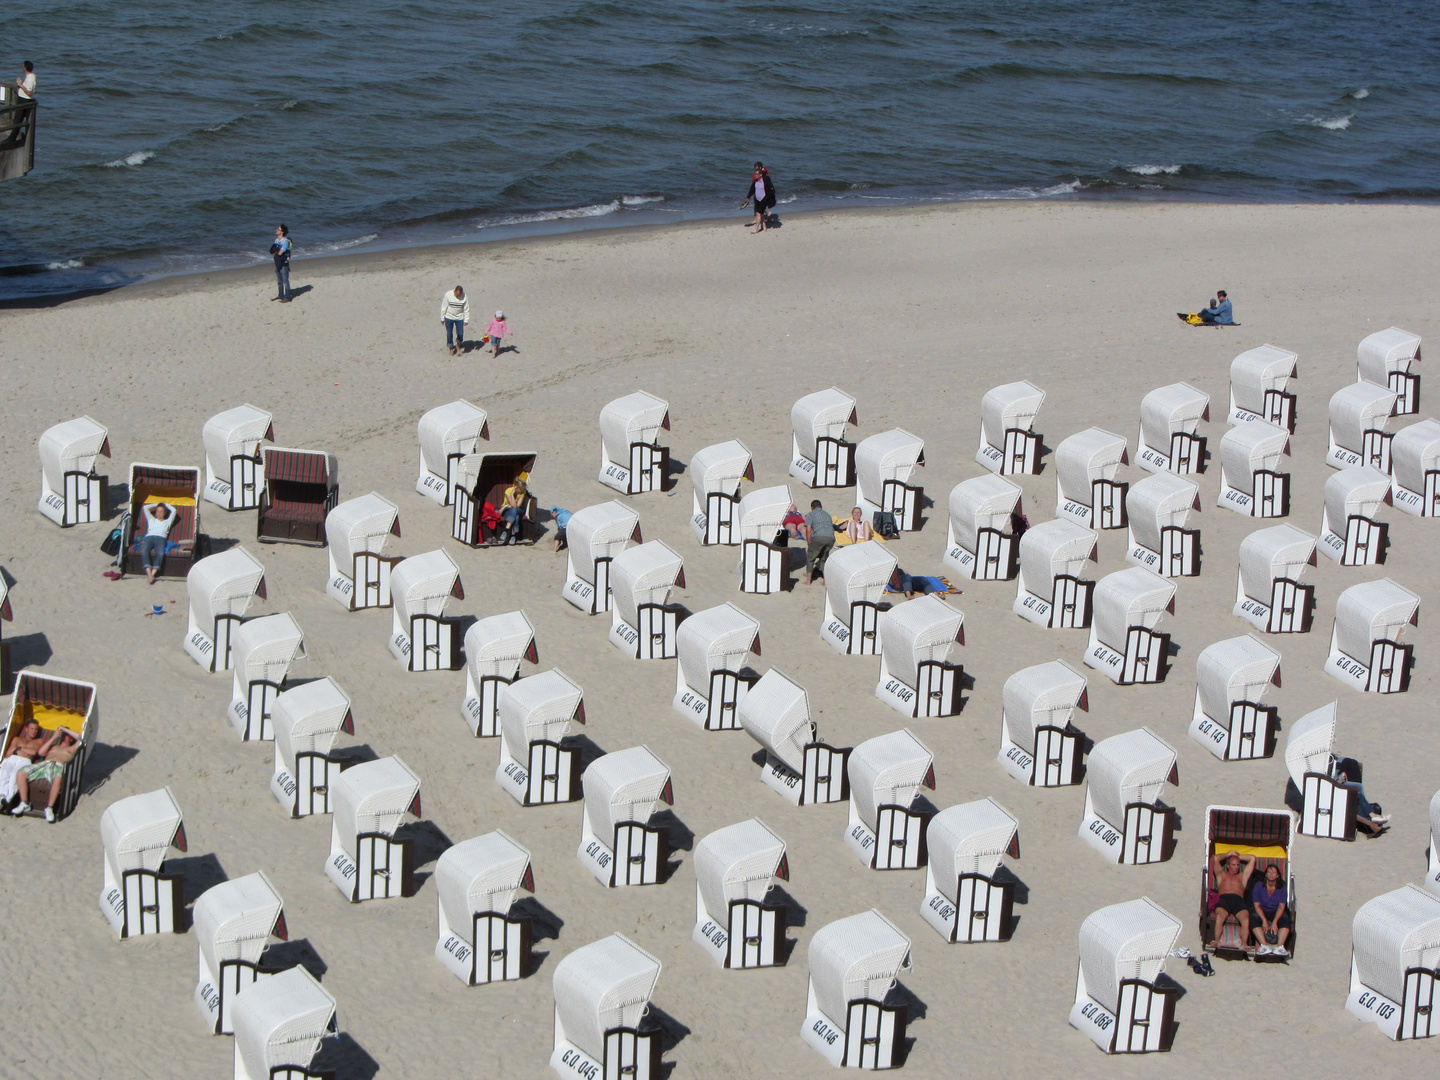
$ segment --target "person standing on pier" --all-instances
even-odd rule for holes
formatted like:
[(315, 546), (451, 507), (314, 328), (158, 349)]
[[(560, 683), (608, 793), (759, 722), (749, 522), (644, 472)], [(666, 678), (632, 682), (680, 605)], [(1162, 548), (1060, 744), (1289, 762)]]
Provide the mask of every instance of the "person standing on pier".
[(35, 99), (37, 80), (35, 75), (33, 62), (26, 59), (23, 63), (23, 74), (15, 80), (18, 88), (18, 97), (21, 102), (29, 102)]
[(290, 302), (291, 296), (289, 274), (292, 245), (288, 235), (288, 227), (282, 223), (276, 227), (276, 239), (268, 251), (273, 255), (277, 280), (278, 294), (274, 299), (284, 303)]

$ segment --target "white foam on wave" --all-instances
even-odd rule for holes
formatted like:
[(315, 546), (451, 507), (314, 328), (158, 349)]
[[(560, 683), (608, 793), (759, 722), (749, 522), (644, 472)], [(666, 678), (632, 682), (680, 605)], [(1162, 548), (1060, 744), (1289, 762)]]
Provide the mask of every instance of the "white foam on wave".
[(1351, 92), (1349, 96), (1357, 100), (1362, 100), (1366, 98), (1371, 94), (1368, 88), (1361, 87)]
[(619, 198), (609, 203), (539, 212), (530, 214), (508, 215), (498, 220), (483, 222), (477, 226), (482, 229), (492, 227), (560, 220), (580, 219), (604, 216), (618, 212), (623, 204)]
[(1157, 165), (1145, 164), (1124, 167), (1127, 172), (1143, 176), (1151, 176), (1163, 174), (1170, 175), (1178, 174), (1182, 170), (1183, 165)]
[(378, 239), (378, 234), (369, 234), (363, 237), (340, 241), (327, 242), (315, 246), (309, 250), (317, 254), (332, 253), (368, 244)]
[(79, 259), (70, 259), (62, 261), (52, 262), (46, 264), (46, 269), (54, 271), (80, 268), (85, 265), (83, 260)]
[(1350, 113), (1340, 117), (1328, 118), (1308, 118), (1303, 122), (1309, 125), (1329, 130), (1344, 130), (1349, 128), (1354, 114)]
[(155, 151), (142, 150), (133, 152), (125, 157), (104, 163), (103, 167), (109, 168), (128, 167), (137, 167), (141, 165), (155, 157)]
[[(964, 200), (1025, 200), (1073, 193), (1087, 186), (1077, 177), (1072, 181), (1043, 188), (1023, 187), (1000, 189), (985, 189), (967, 192), (955, 197)], [(940, 197), (931, 201), (948, 201), (948, 197)]]
[(621, 203), (627, 207), (631, 207), (661, 202), (665, 201), (665, 196), (659, 196), (631, 195), (629, 196), (622, 196)]

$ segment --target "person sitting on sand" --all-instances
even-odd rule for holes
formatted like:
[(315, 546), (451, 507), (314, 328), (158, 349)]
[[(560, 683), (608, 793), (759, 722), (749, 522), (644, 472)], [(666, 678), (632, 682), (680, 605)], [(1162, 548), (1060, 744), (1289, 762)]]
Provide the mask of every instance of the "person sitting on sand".
[(1234, 325), (1232, 306), (1228, 298), (1226, 290), (1217, 290), (1216, 299), (1212, 301), (1211, 305), (1198, 313), (1205, 324)]
[(54, 807), (60, 796), (63, 785), (61, 781), (65, 767), (77, 754), (81, 745), (79, 734), (63, 726), (56, 729), (40, 748), (39, 753), (43, 760), (24, 767), (17, 776), (17, 784), (21, 802), (10, 812), (17, 818), (30, 811), (29, 797), (31, 781), (44, 781), (49, 783), (49, 794), (44, 813), (46, 821), (52, 824), (56, 822)]
[(1215, 890), (1219, 894), (1215, 919), (1215, 938), (1210, 944), (1218, 949), (1220, 934), (1227, 920), (1218, 911), (1234, 915), (1239, 923), (1242, 942), (1250, 942), (1250, 914), (1246, 901), (1247, 887), (1257, 859), (1252, 855), (1241, 856), (1233, 849), (1225, 856), (1211, 855), (1211, 870), (1215, 880)]
[(24, 767), (30, 765), (39, 754), (45, 739), (43, 730), (33, 718), (24, 723), (5, 749), (3, 761), (0, 761), (0, 807), (9, 804), (18, 794), (18, 775)]
[(1350, 781), (1349, 776), (1353, 774), (1357, 775), (1361, 772), (1359, 762), (1349, 758), (1337, 759), (1335, 770), (1336, 782), (1356, 791), (1357, 797), (1355, 823), (1358, 831), (1364, 833), (1367, 838), (1375, 838), (1382, 834), (1391, 820), (1391, 816), (1383, 813), (1379, 804), (1371, 802), (1367, 797), (1362, 784), (1358, 781)]
[(506, 488), (500, 509), (500, 515), (504, 524), (496, 538), (498, 543), (514, 545), (520, 537), (520, 522), (524, 514), (529, 496), (526, 481), (518, 478), (514, 484)]
[(1289, 956), (1285, 945), (1292, 923), (1287, 910), (1287, 891), (1277, 866), (1271, 863), (1265, 868), (1264, 879), (1255, 883), (1251, 893), (1255, 921), (1252, 926), (1256, 942), (1256, 955)]
[(873, 534), (870, 524), (863, 519), (863, 509), (855, 506), (850, 517), (845, 524), (845, 533), (851, 543), (862, 543), (871, 539)]
[(141, 556), (142, 565), (146, 572), (149, 585), (153, 585), (164, 560), (168, 539), (168, 534), (175, 521), (176, 514), (169, 505), (162, 502), (153, 506), (146, 504), (141, 510), (146, 529), (138, 544)]
[(796, 506), (793, 502), (788, 509), (782, 521), (782, 525), (792, 538), (809, 540), (810, 531), (804, 516), (800, 514)]

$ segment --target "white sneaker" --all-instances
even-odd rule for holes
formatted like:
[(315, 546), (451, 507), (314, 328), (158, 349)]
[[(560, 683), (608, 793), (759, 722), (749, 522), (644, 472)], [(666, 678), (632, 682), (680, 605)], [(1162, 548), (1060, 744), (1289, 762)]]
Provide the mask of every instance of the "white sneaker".
[(49, 823), (53, 824), (56, 823), (56, 816), (53, 807), (47, 806), (44, 811), (45, 820)]
[(1391, 815), (1385, 814), (1380, 814), (1372, 813), (1370, 816), (1370, 820), (1378, 824), (1385, 824), (1391, 822)]
[(1266, 943), (1262, 943), (1257, 946), (1255, 956), (1268, 956), (1272, 954), (1272, 946)]
[(30, 808), (28, 802), (22, 801), (10, 812), (12, 816), (18, 817), (22, 816), (28, 812)]

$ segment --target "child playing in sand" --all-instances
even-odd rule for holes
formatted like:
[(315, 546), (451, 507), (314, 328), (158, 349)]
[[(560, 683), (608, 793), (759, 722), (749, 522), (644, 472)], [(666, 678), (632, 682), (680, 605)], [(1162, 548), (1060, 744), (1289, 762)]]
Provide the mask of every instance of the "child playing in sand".
[(501, 339), (512, 333), (505, 320), (505, 316), (503, 310), (497, 310), (494, 318), (487, 328), (487, 332), (492, 348), (492, 357), (498, 357), (501, 346)]

